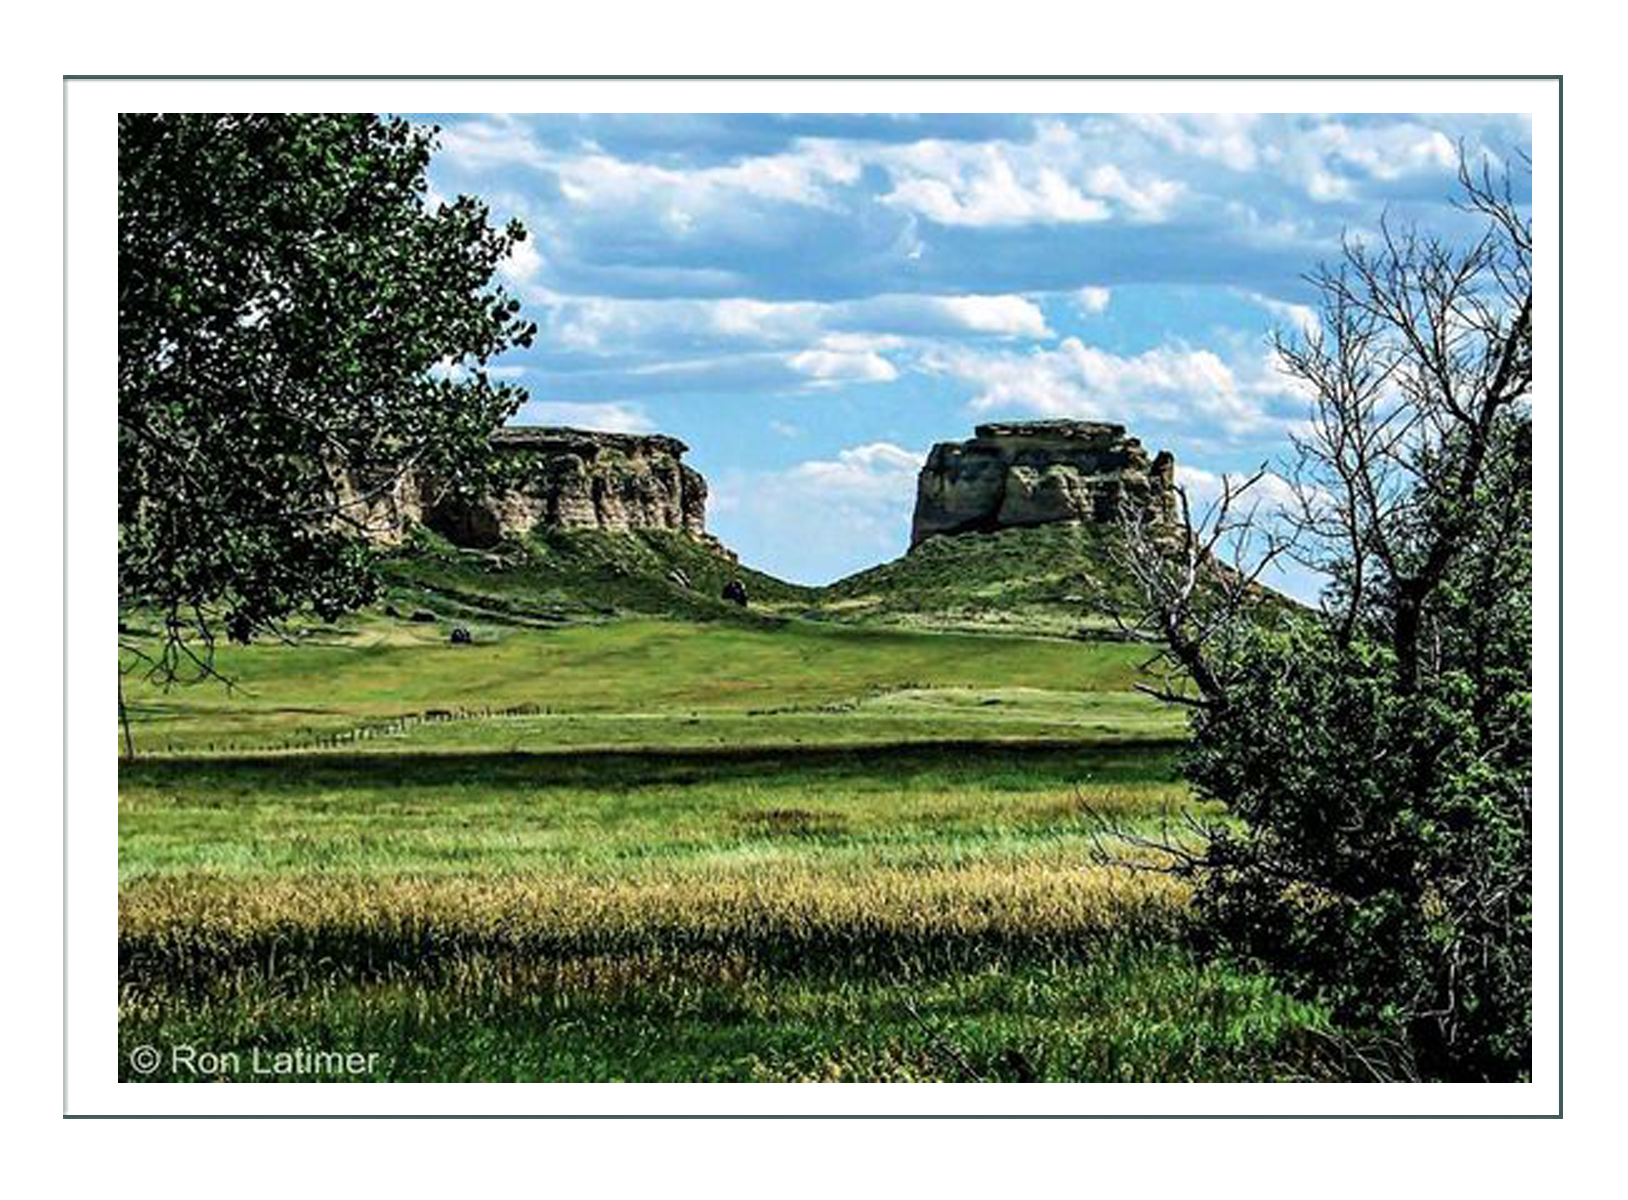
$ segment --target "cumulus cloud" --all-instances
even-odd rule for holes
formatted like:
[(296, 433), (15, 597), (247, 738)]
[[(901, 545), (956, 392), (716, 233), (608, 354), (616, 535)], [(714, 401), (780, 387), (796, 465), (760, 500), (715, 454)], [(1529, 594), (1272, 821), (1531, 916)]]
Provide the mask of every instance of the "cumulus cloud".
[[(1134, 230), (1169, 226), (1181, 249), (1161, 265), (1175, 276), (1209, 278), (1213, 259), (1277, 238), (1315, 255), (1334, 248), (1341, 229), (1367, 216), (1374, 202), (1445, 199), (1461, 139), (1472, 155), (1490, 154), (1495, 167), (1530, 143), (1530, 127), (1517, 116), (1238, 114), (1088, 116), (848, 117), (695, 114), (587, 115), (450, 119), (434, 164), (436, 193), (453, 194), (465, 183), (528, 222), (539, 235), (549, 286), (577, 294), (773, 294), (801, 290), (793, 299), (879, 294), (906, 269), (941, 293), (987, 293), (1012, 261), (1076, 262), (1099, 277), (1075, 282), (1115, 283), (1087, 254)], [(1146, 262), (1140, 254), (1107, 256), (1115, 270)], [(1000, 254), (988, 254), (989, 238), (1001, 238)]]
[(1458, 163), (1456, 144), (1444, 131), (1410, 119), (1382, 124), (1356, 124), (1337, 119), (1324, 119), (1296, 128), (1292, 136), (1276, 140), (1262, 152), (1267, 162), (1286, 179), (1302, 188), (1312, 200), (1324, 203), (1351, 199), (1373, 184), (1393, 183), (1414, 176), (1438, 177), (1444, 185)]
[(1095, 315), (1106, 311), (1111, 301), (1112, 293), (1110, 289), (1104, 287), (1086, 286), (1077, 290), (1073, 297), (1076, 308), (1084, 315)]
[(549, 174), (563, 200), (582, 206), (637, 207), (653, 211), (681, 230), (702, 215), (737, 199), (750, 198), (818, 206), (832, 204), (829, 186), (854, 182), (861, 164), (835, 140), (809, 140), (786, 152), (746, 157), (737, 161), (699, 167), (669, 166), (605, 153), (591, 143), (573, 139), (564, 143), (541, 137), (521, 119), (472, 119), (452, 124), (441, 133), (442, 152), (454, 166), (470, 171), (498, 165), (516, 165)]
[(789, 473), (791, 478), (810, 483), (821, 492), (845, 500), (879, 500), (897, 503), (906, 497), (900, 481), (908, 481), (912, 487), (926, 455), (886, 442), (877, 442), (842, 450), (834, 460), (815, 460), (802, 463)]
[(618, 402), (545, 401), (532, 400), (523, 405), (509, 424), (523, 426), (563, 426), (617, 433), (647, 433), (656, 431), (656, 425), (640, 405)]
[(826, 583), (904, 553), (910, 541), (910, 514), (915, 503), (915, 481), (925, 455), (884, 440), (840, 450), (834, 458), (810, 459), (780, 471), (723, 471), (712, 480), (707, 508), (708, 526), (755, 566), (797, 583)]
[(1138, 421), (1202, 421), (1235, 436), (1275, 423), (1267, 400), (1285, 391), (1264, 359), (1230, 364), (1213, 350), (1166, 344), (1131, 356), (1114, 354), (1069, 336), (1053, 348), (1037, 348), (1025, 352), (985, 351), (964, 346), (931, 351), (920, 360), (923, 370), (953, 378), (970, 389), (969, 404), (975, 412), (1031, 413), (1042, 416)]
[(829, 386), (847, 382), (889, 382), (898, 378), (899, 371), (888, 360), (877, 353), (865, 350), (855, 351), (822, 348), (807, 350), (791, 355), (785, 360), (791, 370), (805, 376), (817, 386)]
[(449, 123), (442, 128), (439, 136), (441, 156), (465, 171), (478, 171), (486, 168), (512, 166), (540, 167), (546, 164), (548, 156), (543, 146), (534, 140), (524, 123), (514, 117), (497, 116), (465, 119)]
[(892, 294), (828, 307), (829, 323), (834, 328), (923, 335), (982, 334), (1006, 337), (1042, 338), (1052, 336), (1041, 308), (1030, 299), (1017, 295), (906, 295)]
[(537, 249), (535, 238), (529, 237), (514, 246), (508, 256), (499, 266), (499, 272), (507, 281), (517, 284), (527, 283), (537, 275), (543, 266), (542, 258)]
[(1282, 325), (1294, 332), (1304, 335), (1314, 334), (1321, 328), (1320, 317), (1316, 309), (1310, 306), (1279, 300), (1258, 292), (1242, 291), (1240, 295), (1268, 312)]
[(1033, 300), (1017, 295), (882, 294), (851, 301), (821, 302), (774, 302), (750, 298), (654, 300), (564, 296), (536, 288), (531, 295), (548, 344), (574, 350), (624, 352), (634, 348), (672, 350), (706, 344), (736, 343), (747, 350), (773, 346), (812, 348), (844, 334), (936, 336), (970, 335), (1039, 338), (1051, 336), (1042, 310)]
[(1260, 158), (1254, 134), (1264, 120), (1259, 114), (1213, 114), (1191, 115), (1159, 114), (1128, 114), (1125, 119), (1128, 124), (1178, 154), (1217, 162), (1235, 171), (1250, 171), (1256, 167)]
[(980, 144), (927, 141), (873, 151), (871, 158), (893, 181), (882, 202), (948, 226), (992, 227), (1103, 222), (1118, 216), (1151, 221), (1164, 220), (1183, 191), (1181, 183), (1142, 169), (1134, 173), (1106, 158), (1107, 148), (1083, 136), (1078, 128), (1059, 121), (1038, 122), (1033, 138), (1024, 142), (998, 140)]
[(1101, 200), (1087, 196), (1052, 169), (1040, 170), (1032, 180), (1020, 180), (1006, 159), (995, 155), (975, 169), (958, 169), (949, 178), (917, 173), (898, 180), (885, 201), (946, 225), (988, 226), (1103, 221), (1111, 216), (1111, 208)]
[(834, 457), (808, 460), (779, 471), (728, 471), (714, 480), (709, 506), (709, 525), (750, 562), (783, 577), (806, 583), (824, 583), (903, 552), (907, 548), (917, 475), (926, 455), (883, 440), (842, 449)]
[[(1196, 523), (1204, 506), (1214, 503), (1222, 495), (1223, 482), (1230, 481), (1234, 487), (1242, 485), (1255, 472), (1215, 472), (1193, 465), (1177, 463), (1176, 481), (1187, 493)], [(1297, 494), (1292, 485), (1280, 475), (1268, 470), (1248, 489), (1240, 503), (1249, 504), (1260, 503), (1262, 514), (1294, 505)]]

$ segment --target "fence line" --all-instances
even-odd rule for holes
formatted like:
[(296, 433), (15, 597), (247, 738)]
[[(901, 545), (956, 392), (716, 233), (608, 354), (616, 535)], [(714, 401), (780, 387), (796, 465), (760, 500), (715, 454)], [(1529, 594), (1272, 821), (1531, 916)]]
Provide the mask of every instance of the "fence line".
[(228, 752), (241, 753), (305, 752), (336, 749), (356, 745), (384, 737), (402, 736), (412, 729), (425, 725), (531, 716), (550, 715), (552, 710), (532, 702), (499, 708), (489, 706), (438, 708), (403, 714), (382, 721), (366, 723), (331, 732), (304, 732), (291, 737), (267, 741), (226, 741), (177, 746), (173, 741), (167, 742), (162, 750), (138, 748), (138, 757)]

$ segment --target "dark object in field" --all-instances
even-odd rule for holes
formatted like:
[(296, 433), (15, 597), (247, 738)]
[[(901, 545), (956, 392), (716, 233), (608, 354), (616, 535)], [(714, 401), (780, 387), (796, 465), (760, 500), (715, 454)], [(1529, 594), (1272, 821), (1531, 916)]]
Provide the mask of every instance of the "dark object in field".
[(410, 616), (409, 620), (413, 622), (422, 623), (434, 623), (437, 619), (435, 614), (426, 610), (415, 610)]
[(451, 629), (450, 640), (452, 644), (469, 644), (473, 641), (470, 632), (465, 626), (459, 625)]
[(725, 586), (722, 592), (722, 599), (732, 602), (743, 607), (748, 606), (748, 594), (743, 581), (738, 578), (733, 578)]
[(760, 834), (772, 836), (779, 835), (803, 837), (839, 836), (845, 831), (846, 821), (840, 814), (819, 812), (797, 808), (783, 808), (743, 814), (737, 819)]
[(399, 618), (401, 615), (400, 611), (392, 604), (387, 604), (383, 606), (383, 614), (392, 618)]

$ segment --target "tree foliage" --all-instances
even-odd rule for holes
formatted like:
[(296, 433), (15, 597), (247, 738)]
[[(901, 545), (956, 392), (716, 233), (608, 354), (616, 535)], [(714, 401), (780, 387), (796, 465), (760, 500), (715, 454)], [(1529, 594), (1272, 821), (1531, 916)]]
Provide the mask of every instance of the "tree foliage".
[(535, 334), (492, 276), (525, 232), (516, 222), (494, 230), (484, 204), (467, 196), (445, 203), (429, 198), (425, 175), (435, 131), (365, 114), (122, 114), (119, 121), (119, 602), (156, 612), (166, 629), (161, 652), (143, 652), (147, 668), (171, 676), (188, 664), (207, 672), (217, 635), (244, 642), (300, 609), (329, 618), (370, 600), (377, 586), (359, 527), (367, 501), (388, 490), (412, 466), (452, 480), (476, 480), (485, 466), (488, 436), (525, 398), (489, 373), (491, 359)]
[[(1322, 298), (1318, 328), (1278, 342), (1283, 367), (1313, 395), (1311, 420), (1290, 472), (1297, 499), (1268, 540), (1274, 555), (1285, 547), (1329, 578), (1320, 613), (1269, 628), (1249, 618), (1254, 595), (1239, 589), (1200, 625), (1156, 587), (1144, 589), (1153, 620), (1185, 620), (1179, 658), (1198, 659), (1188, 773), (1199, 797), (1223, 804), (1231, 820), (1202, 826), (1196, 839), (1136, 839), (1194, 882), (1199, 929), (1209, 945), (1266, 969), (1299, 993), (1325, 1002), (1341, 1024), (1388, 1047), (1386, 1071), (1412, 1078), (1514, 1079), (1531, 1069), (1531, 229), (1506, 185), (1461, 171), (1463, 207), (1485, 219), (1485, 233), (1466, 247), (1383, 224), (1377, 240), (1347, 243), (1342, 262), (1310, 276)], [(1203, 534), (1141, 539), (1141, 551), (1169, 560)], [(1246, 487), (1227, 488), (1223, 520)]]
[(1405, 670), (1394, 649), (1394, 616), (1373, 615), (1362, 633), (1342, 639), (1337, 623), (1308, 622), (1288, 633), (1246, 635), (1231, 647), (1228, 702), (1197, 709), (1188, 772), (1200, 796), (1222, 801), (1239, 824), (1211, 829), (1196, 892), (1200, 921), (1212, 943), (1274, 971), (1297, 991), (1326, 1001), (1343, 1025), (1382, 1035), (1401, 1051), (1392, 1062), (1401, 1071), (1461, 1078), (1512, 1078), (1528, 1067), (1530, 1048), (1531, 797), (1530, 692), (1530, 424), (1509, 416), (1494, 423), (1494, 460), (1475, 496), (1482, 506), (1477, 528), (1428, 599), (1428, 645), (1414, 671)]

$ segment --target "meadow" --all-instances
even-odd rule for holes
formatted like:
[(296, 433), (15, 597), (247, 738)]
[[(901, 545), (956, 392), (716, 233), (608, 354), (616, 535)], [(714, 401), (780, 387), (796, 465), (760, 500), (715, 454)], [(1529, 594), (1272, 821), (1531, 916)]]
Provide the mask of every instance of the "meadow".
[[(223, 651), (220, 666), (237, 684), (128, 690), (137, 759), (120, 765), (120, 1074), (125, 1079), (243, 1078), (235, 1064), (293, 1050), (373, 1054), (365, 1080), (1210, 1080), (1320, 1077), (1328, 1071), (1324, 1018), (1246, 973), (1197, 958), (1184, 941), (1184, 891), (1171, 878), (1097, 865), (1095, 813), (1153, 828), (1193, 803), (1178, 775), (1181, 717), (1133, 690), (1140, 649), (1110, 642), (853, 627), (813, 621), (623, 620), (542, 628), (476, 625), (474, 646), (447, 646), (443, 628), (370, 615), (273, 645)], [(217, 1059), (137, 1070), (136, 1047), (208, 1047)]]

